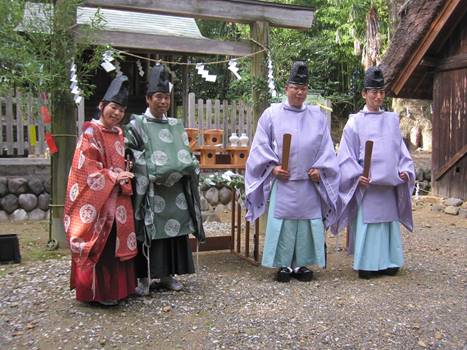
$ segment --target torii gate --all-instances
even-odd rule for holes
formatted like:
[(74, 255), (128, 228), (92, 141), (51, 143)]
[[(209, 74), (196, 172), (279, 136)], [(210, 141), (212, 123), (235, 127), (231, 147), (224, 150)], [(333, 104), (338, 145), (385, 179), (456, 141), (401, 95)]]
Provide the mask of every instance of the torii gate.
[[(216, 54), (230, 56), (243, 56), (250, 53), (256, 52), (269, 45), (269, 26), (305, 30), (310, 28), (314, 19), (314, 8), (294, 5), (280, 4), (254, 0), (188, 0), (178, 1), (156, 0), (86, 0), (82, 6), (93, 7), (135, 12), (155, 13), (159, 14), (243, 23), (250, 24), (250, 38), (259, 45), (246, 41), (225, 41), (206, 39), (196, 39), (156, 35), (132, 32), (120, 32), (101, 30), (95, 41), (96, 44), (110, 44), (115, 47), (122, 47), (132, 49), (148, 49), (169, 52), (187, 52), (197, 54)], [(65, 234), (62, 223), (63, 211), (61, 203), (66, 194), (66, 187), (52, 180), (52, 207), (56, 207), (51, 213), (51, 235), (61, 244), (66, 244)], [(59, 152), (52, 156), (52, 179), (66, 178), (72, 155), (68, 146), (73, 146), (69, 140), (65, 147), (66, 151)], [(251, 73), (254, 78), (261, 79), (267, 77), (266, 56), (266, 51), (252, 56)], [(261, 114), (267, 106), (267, 101), (261, 98), (260, 92), (252, 88), (255, 126)], [(71, 133), (77, 128), (74, 122), (61, 123), (57, 120), (53, 125), (54, 133), (63, 134)], [(72, 108), (70, 99), (69, 106), (61, 105), (63, 115), (69, 115)]]

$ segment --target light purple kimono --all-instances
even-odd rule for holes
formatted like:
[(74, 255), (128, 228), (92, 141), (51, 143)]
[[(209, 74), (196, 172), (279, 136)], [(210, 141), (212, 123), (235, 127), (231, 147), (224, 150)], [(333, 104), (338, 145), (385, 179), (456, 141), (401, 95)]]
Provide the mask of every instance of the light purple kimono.
[[(411, 194), (414, 188), (415, 174), (413, 162), (400, 133), (398, 114), (391, 112), (370, 112), (365, 109), (356, 114), (351, 115), (344, 129), (338, 153), (338, 159), (341, 175), (340, 180), (338, 209), (339, 215), (338, 221), (332, 228), (333, 232), (337, 233), (353, 221), (360, 205), (363, 209), (363, 220), (365, 224), (397, 221), (401, 223), (409, 230), (413, 231), (413, 223), (411, 205)], [(363, 164), (365, 145), (366, 140), (374, 141), (370, 173), (370, 184), (366, 189), (358, 185), (359, 178), (363, 172)], [(407, 172), (409, 179), (408, 183), (399, 178), (399, 172)], [(354, 233), (350, 232), (349, 246), (351, 254), (353, 251)]]
[[(284, 133), (292, 134), (291, 149), (289, 159), (289, 179), (285, 181), (277, 181), (276, 204), (274, 217), (281, 219), (323, 219), (326, 228), (336, 221), (336, 203), (338, 196), (338, 190), (339, 176), (337, 160), (329, 130), (327, 119), (317, 106), (304, 105), (301, 109), (293, 108), (286, 103), (272, 104), (260, 118), (247, 162), (245, 176), (247, 220), (253, 221), (264, 213), (271, 189), (272, 173), (273, 168), (282, 163), (282, 142)], [(310, 180), (307, 171), (312, 168), (319, 169), (320, 173), (320, 182), (316, 183)]]

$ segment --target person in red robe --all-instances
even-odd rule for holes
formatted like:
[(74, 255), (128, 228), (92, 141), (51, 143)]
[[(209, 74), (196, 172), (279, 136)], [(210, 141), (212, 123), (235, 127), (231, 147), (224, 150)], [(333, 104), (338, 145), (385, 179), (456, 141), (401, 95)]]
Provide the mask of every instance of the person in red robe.
[(76, 147), (68, 180), (64, 214), (64, 226), (72, 255), (70, 287), (76, 290), (76, 300), (84, 302), (95, 302), (105, 305), (117, 305), (119, 301), (134, 293), (136, 282), (133, 259), (137, 253), (137, 245), (133, 219), (133, 212), (131, 198), (132, 193), (131, 180), (134, 175), (128, 171), (125, 161), (124, 140), (122, 131), (118, 125), (124, 117), (128, 99), (128, 78), (122, 75), (113, 80), (99, 106), (99, 120), (93, 120), (83, 125), (83, 132)]

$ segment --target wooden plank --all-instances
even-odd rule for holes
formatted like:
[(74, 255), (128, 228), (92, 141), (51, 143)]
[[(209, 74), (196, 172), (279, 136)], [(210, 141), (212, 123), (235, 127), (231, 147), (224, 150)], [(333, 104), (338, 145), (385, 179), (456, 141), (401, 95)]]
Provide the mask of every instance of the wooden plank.
[(220, 122), (220, 102), (217, 98), (214, 102), (214, 128), (219, 129), (223, 129), (223, 128)]
[(195, 119), (195, 114), (196, 110), (195, 107), (196, 103), (195, 98), (195, 94), (193, 93), (189, 93), (188, 96), (188, 118), (187, 127), (192, 128), (196, 128)]
[(254, 260), (257, 262), (259, 262), (259, 240), (260, 230), (259, 219), (256, 219), (254, 225), (255, 225), (254, 234), (254, 253), (253, 251)]
[[(111, 31), (101, 30), (99, 34), (93, 38), (93, 43), (97, 45), (110, 45), (117, 48), (130, 49), (144, 51), (175, 52), (181, 54), (223, 55), (228, 56), (244, 56), (253, 52), (252, 45), (249, 41), (244, 40), (234, 41), (224, 41), (209, 39), (205, 39), (158, 35), (131, 32)], [(78, 30), (78, 41), (81, 34), (80, 35)]]
[(6, 97), (6, 113), (5, 117), (6, 133), (6, 141), (5, 145), (7, 149), (7, 155), (13, 155), (13, 102), (13, 98), (10, 93)]
[(446, 2), (438, 17), (433, 21), (427, 33), (418, 46), (410, 58), (408, 62), (399, 73), (393, 84), (391, 89), (396, 96), (400, 93), (404, 86), (419, 64), (442, 29), (449, 18), (460, 2), (462, 0), (454, 0)]
[[(225, 250), (229, 250), (231, 245), (231, 236), (227, 235), (228, 236), (222, 236), (206, 237), (205, 243), (200, 243), (199, 247), (199, 251), (206, 251)], [(194, 238), (190, 238), (189, 241), (193, 252), (195, 252), (198, 241)]]
[(212, 127), (212, 100), (208, 99), (207, 101), (206, 99), (206, 125), (207, 129), (211, 129)]
[(250, 253), (250, 222), (248, 221), (246, 221), (245, 226), (245, 256), (248, 257), (249, 257)]
[(238, 105), (239, 114), (238, 119), (238, 124), (239, 136), (243, 133), (245, 132), (245, 122), (244, 118), (245, 114), (245, 107), (243, 101), (240, 101)]
[(230, 248), (232, 252), (234, 251), (235, 233), (235, 228), (236, 208), (236, 203), (235, 194), (232, 198), (231, 205), (231, 244)]
[(204, 144), (203, 138), (204, 116), (204, 102), (202, 99), (198, 99), (197, 107), (198, 115), (198, 130), (199, 128), (198, 144), (200, 145)]
[(460, 54), (450, 57), (449, 57), (439, 62), (439, 66), (437, 68), (438, 71), (444, 71), (462, 69), (467, 67), (467, 53), (462, 53), (464, 54)]
[(236, 240), (237, 246), (237, 250), (236, 248), (237, 253), (240, 253), (241, 249), (241, 243), (242, 227), (241, 223), (242, 213), (242, 209), (239, 202), (238, 204), (237, 202), (237, 228), (237, 242)]
[(222, 118), (224, 134), (224, 145), (225, 147), (228, 145), (229, 141), (230, 131), (228, 128), (228, 102), (225, 100), (223, 100), (222, 105)]
[(25, 150), (24, 129), (23, 117), (22, 115), (25, 111), (21, 111), (21, 105), (20, 100), (21, 96), (18, 92), (15, 99), (16, 103), (16, 134), (17, 144), (18, 156), (22, 156), (25, 155)]
[(144, 0), (88, 0), (84, 2), (84, 6), (98, 7), (121, 10), (134, 11), (163, 14), (176, 16), (218, 20), (230, 22), (251, 23), (257, 21), (262, 21), (269, 22), (271, 26), (298, 29), (304, 30), (310, 28), (314, 19), (314, 9), (309, 7), (250, 0), (192, 0), (176, 1), (154, 0), (150, 1)]
[(253, 111), (251, 106), (247, 106), (247, 116), (246, 114), (247, 122), (247, 134), (249, 138), (249, 143), (251, 144), (252, 141), (254, 136), (253, 117)]
[(5, 117), (4, 113), (2, 112), (7, 108), (4, 108), (6, 101), (5, 103), (5, 98), (1, 97), (0, 98), (0, 156), (3, 155), (3, 150), (5, 147), (4, 141), (5, 142), (6, 141), (3, 136), (4, 135)]
[(236, 101), (232, 101), (231, 103), (230, 110), (230, 118), (229, 123), (231, 132), (238, 132), (237, 123), (237, 105)]

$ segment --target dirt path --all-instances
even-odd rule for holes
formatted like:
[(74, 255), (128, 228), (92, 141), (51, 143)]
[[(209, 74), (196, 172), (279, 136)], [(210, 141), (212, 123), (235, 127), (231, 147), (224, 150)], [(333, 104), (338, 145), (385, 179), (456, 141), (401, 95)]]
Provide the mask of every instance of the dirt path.
[[(467, 259), (465, 253), (467, 245), (467, 220), (431, 211), (427, 207), (414, 210), (416, 229), (414, 234), (403, 233), (406, 264), (399, 276), (360, 281), (351, 267), (351, 258), (343, 251), (335, 252), (335, 239), (329, 239), (329, 267), (325, 270), (315, 269), (316, 279), (309, 283), (279, 284), (273, 281), (273, 271), (251, 265), (228, 253), (205, 253), (200, 255), (200, 274), (180, 278), (187, 287), (181, 293), (159, 291), (146, 298), (132, 298), (117, 307), (109, 309), (88, 306), (74, 301), (74, 292), (68, 290), (69, 256), (56, 259), (27, 261), (20, 265), (0, 266), (0, 349), (73, 349), (94, 348), (143, 349), (417, 349), (467, 349), (465, 324), (467, 324)], [(23, 230), (20, 238), (43, 234), (44, 226), (28, 225), (3, 226), (2, 230)]]

